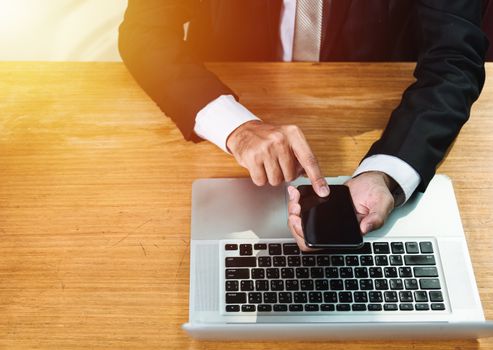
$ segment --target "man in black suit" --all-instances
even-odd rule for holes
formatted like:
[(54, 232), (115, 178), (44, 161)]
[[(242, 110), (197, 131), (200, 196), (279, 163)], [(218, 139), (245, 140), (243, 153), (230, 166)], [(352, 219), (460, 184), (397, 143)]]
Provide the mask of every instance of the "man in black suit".
[[(299, 127), (289, 125), (274, 126), (262, 122), (237, 101), (235, 94), (203, 65), (205, 61), (418, 61), (414, 74), (417, 80), (404, 92), (401, 103), (393, 112), (381, 138), (375, 142), (348, 183), (359, 215), (361, 230), (366, 233), (381, 226), (393, 208), (405, 202), (415, 190), (424, 191), (449, 147), (468, 118), (471, 106), (478, 97), (484, 82), (484, 57), (488, 44), (481, 27), (481, 0), (264, 0), (130, 0), (120, 32), (120, 51), (126, 65), (137, 81), (166, 114), (173, 119), (187, 140), (207, 139), (234, 155), (239, 164), (247, 168), (256, 185), (277, 185), (284, 181), (291, 181), (305, 170), (319, 196), (326, 196), (330, 193), (314, 156)], [(289, 186), (289, 225), (300, 246), (305, 249), (301, 227), (298, 190)], [(184, 23), (188, 23), (188, 31), (184, 30)]]

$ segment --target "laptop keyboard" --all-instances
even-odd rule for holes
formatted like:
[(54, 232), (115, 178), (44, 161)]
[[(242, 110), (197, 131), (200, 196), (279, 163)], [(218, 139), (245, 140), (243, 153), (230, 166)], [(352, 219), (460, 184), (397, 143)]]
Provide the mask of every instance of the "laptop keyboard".
[(223, 313), (230, 315), (244, 315), (256, 313), (292, 315), (322, 313), (346, 313), (350, 312), (379, 313), (443, 312), (447, 309), (436, 249), (436, 244), (433, 238), (420, 240), (396, 240), (365, 242), (361, 249), (335, 249), (306, 253), (300, 251), (296, 243), (291, 240), (222, 241), (221, 267), (224, 278), (223, 291)]

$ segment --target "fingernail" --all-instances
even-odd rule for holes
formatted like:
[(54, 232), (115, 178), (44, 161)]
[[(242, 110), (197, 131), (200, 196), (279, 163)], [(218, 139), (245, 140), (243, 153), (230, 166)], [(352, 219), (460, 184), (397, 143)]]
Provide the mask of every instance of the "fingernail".
[(327, 184), (326, 184), (319, 186), (319, 195), (323, 197), (325, 197), (329, 195), (329, 189)]
[(289, 198), (290, 200), (294, 200), (294, 196), (293, 189), (290, 187), (287, 188), (287, 189), (289, 196)]

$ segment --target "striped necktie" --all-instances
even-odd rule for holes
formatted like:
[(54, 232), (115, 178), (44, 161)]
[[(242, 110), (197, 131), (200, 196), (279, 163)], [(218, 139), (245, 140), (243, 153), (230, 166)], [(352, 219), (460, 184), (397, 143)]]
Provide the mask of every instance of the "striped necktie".
[(322, 28), (323, 0), (297, 0), (296, 6), (295, 25), (293, 47), (293, 61), (319, 61), (321, 44)]

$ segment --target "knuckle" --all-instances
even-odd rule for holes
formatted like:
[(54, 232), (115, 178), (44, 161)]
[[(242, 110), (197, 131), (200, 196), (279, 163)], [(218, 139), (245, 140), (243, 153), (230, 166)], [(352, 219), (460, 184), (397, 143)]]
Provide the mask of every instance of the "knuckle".
[(285, 143), (286, 139), (285, 135), (281, 132), (279, 131), (275, 131), (269, 134), (269, 139), (272, 144), (277, 145), (282, 145)]
[(286, 125), (285, 128), (286, 131), (291, 134), (299, 134), (301, 133), (301, 129), (296, 125), (290, 124), (292, 125)]

